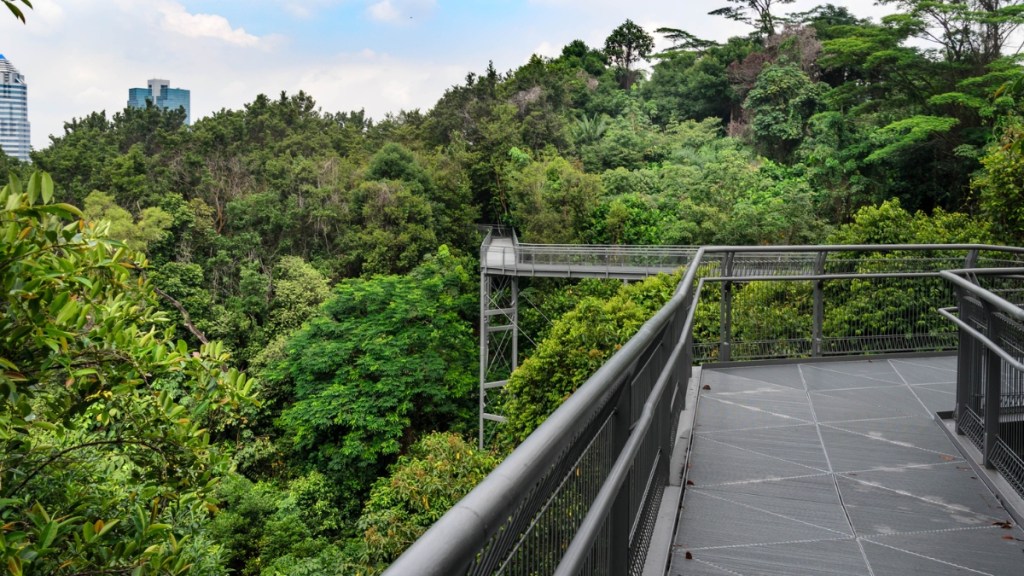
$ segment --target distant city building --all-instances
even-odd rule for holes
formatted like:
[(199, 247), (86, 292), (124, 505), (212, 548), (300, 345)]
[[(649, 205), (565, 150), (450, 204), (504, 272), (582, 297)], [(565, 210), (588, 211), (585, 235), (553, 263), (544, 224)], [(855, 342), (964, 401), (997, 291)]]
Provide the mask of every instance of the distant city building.
[(169, 80), (159, 79), (150, 79), (148, 83), (148, 88), (130, 88), (129, 93), (128, 106), (138, 108), (145, 108), (147, 100), (160, 108), (174, 110), (180, 107), (184, 108), (186, 125), (190, 124), (190, 90), (169, 87)]
[(30, 160), (29, 155), (30, 149), (30, 127), (27, 111), (27, 87), (24, 76), (0, 53), (0, 148), (8, 155), (26, 162)]

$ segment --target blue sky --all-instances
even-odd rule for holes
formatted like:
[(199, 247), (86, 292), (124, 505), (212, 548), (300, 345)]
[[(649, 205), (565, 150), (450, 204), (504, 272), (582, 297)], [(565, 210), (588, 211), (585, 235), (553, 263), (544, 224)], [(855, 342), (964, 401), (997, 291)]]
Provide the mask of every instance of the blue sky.
[[(723, 0), (96, 0), (35, 0), (26, 25), (0, 13), (0, 51), (27, 77), (33, 147), (46, 147), (49, 134), (61, 134), (64, 121), (103, 109), (110, 115), (124, 108), (129, 87), (144, 86), (148, 78), (167, 78), (172, 86), (191, 89), (193, 121), (222, 108), (239, 108), (260, 93), (272, 95), (302, 89), (311, 94), (326, 112), (364, 109), (374, 118), (404, 109), (428, 110), (449, 86), (460, 83), (469, 71), (481, 72), (491, 60), (500, 72), (524, 64), (533, 53), (555, 57), (563, 46), (577, 37), (598, 48), (610, 32), (628, 18), (651, 31), (660, 26), (679, 27), (705, 38), (720, 40), (748, 32), (744, 26), (706, 13), (727, 3)], [(877, 18), (892, 10), (874, 5), (873, 0), (832, 0), (862, 17)], [(784, 11), (805, 10), (823, 2), (802, 0), (781, 7)]]

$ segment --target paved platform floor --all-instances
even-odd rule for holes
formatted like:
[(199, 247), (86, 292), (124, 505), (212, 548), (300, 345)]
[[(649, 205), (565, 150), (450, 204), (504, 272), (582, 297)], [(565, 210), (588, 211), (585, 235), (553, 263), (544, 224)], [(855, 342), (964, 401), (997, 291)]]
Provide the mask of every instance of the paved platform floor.
[(953, 408), (955, 357), (895, 360), (808, 363), (704, 370), (680, 519), (673, 545), (669, 574), (691, 576), (790, 576), (813, 575), (924, 576), (955, 574), (1024, 576), (1024, 535), (934, 420), (934, 413)]

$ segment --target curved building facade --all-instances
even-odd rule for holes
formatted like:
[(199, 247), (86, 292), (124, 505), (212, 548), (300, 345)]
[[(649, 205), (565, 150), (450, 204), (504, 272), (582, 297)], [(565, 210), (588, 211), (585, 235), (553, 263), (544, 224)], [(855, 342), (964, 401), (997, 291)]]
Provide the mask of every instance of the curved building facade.
[(27, 86), (24, 76), (0, 53), (0, 148), (8, 155), (26, 162), (30, 161), (29, 154), (31, 149), (30, 142), (30, 127), (27, 110)]

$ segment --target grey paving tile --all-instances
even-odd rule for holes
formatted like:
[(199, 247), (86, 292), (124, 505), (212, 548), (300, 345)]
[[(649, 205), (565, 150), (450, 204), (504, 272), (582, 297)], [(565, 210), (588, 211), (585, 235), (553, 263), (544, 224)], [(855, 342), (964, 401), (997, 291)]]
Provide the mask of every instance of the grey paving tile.
[[(767, 546), (755, 546), (696, 551), (692, 551), (693, 560), (682, 559), (686, 550), (678, 551), (674, 555), (670, 571), (671, 576), (690, 576), (696, 574), (716, 575), (724, 572), (736, 576), (865, 576), (869, 574), (859, 546), (852, 540), (820, 541)], [(702, 571), (702, 565), (720, 572)]]
[(722, 387), (701, 391), (701, 401), (718, 402), (736, 409), (739, 414), (745, 414), (749, 412), (761, 412), (773, 416), (792, 419), (807, 422), (813, 422), (813, 417), (807, 395), (804, 391), (798, 391), (775, 387), (728, 391)]
[(1003, 530), (996, 526), (982, 529), (951, 531), (943, 533), (899, 534), (888, 536), (875, 536), (863, 540), (864, 548), (876, 576), (937, 576), (971, 574), (995, 576), (1018, 576), (1024, 572), (1024, 536), (1019, 529)]
[[(949, 462), (954, 456), (880, 440), (872, 440), (862, 435), (822, 426), (821, 432), (827, 455), (835, 472), (842, 472), (901, 467)], [(937, 434), (943, 434), (938, 429)]]
[[(832, 476), (827, 473), (814, 476), (717, 486), (699, 489), (706, 495), (765, 512), (823, 530), (820, 537), (831, 538), (841, 536), (853, 536), (851, 525), (842, 508), (842, 503)], [(768, 526), (768, 532), (774, 530), (774, 526)]]
[(822, 474), (823, 470), (789, 461), (716, 441), (709, 437), (697, 435), (693, 446), (687, 478), (699, 487), (729, 483), (768, 480)]
[(919, 384), (949, 382), (955, 382), (956, 375), (955, 366), (947, 368), (942, 366), (938, 366), (933, 363), (928, 363), (912, 360), (890, 360), (891, 364), (897, 373), (909, 384)]
[(955, 405), (955, 384), (950, 383), (948, 384), (935, 384), (913, 385), (912, 388), (914, 392), (926, 406), (932, 414), (942, 411), (946, 411), (953, 410)]
[(846, 363), (834, 362), (815, 364), (804, 364), (799, 367), (808, 389), (815, 390), (823, 390), (840, 388), (867, 387), (880, 387), (905, 384), (889, 363), (880, 360), (862, 365), (854, 363)]
[[(835, 513), (843, 510), (835, 503), (829, 502), (816, 505), (809, 503), (804, 509), (804, 503), (798, 508), (791, 506), (793, 501), (778, 497), (762, 496), (754, 499), (748, 495), (697, 489), (691, 489), (682, 510), (682, 520), (688, 528), (676, 541), (678, 545), (690, 550), (745, 545), (755, 545), (853, 537), (844, 518), (836, 517)], [(819, 516), (809, 513), (813, 509)], [(746, 501), (737, 501), (743, 497)]]
[(816, 426), (812, 424), (805, 425), (753, 430), (742, 430), (701, 433), (701, 437), (747, 450), (759, 454), (798, 464), (824, 472), (828, 470), (828, 465)]
[(804, 389), (803, 383), (798, 365), (793, 364), (761, 366), (715, 370), (725, 376), (738, 377), (757, 380), (777, 385), (800, 390)]
[(826, 392), (810, 392), (810, 400), (818, 422), (836, 422), (854, 420), (890, 418), (911, 416), (931, 419), (931, 415), (906, 385), (901, 387), (851, 390), (834, 390)]
[(956, 529), (986, 526), (1003, 519), (1005, 513), (983, 483), (973, 476), (973, 471), (968, 464), (950, 463), (933, 467), (863, 472), (840, 476), (837, 480), (850, 519), (858, 533), (864, 535)]
[(708, 395), (700, 399), (698, 411), (699, 415), (695, 424), (695, 431), (702, 432), (721, 430), (744, 429), (763, 427), (788, 426), (811, 423), (810, 410), (800, 416), (796, 416), (749, 406), (743, 406), (731, 398)]
[(826, 427), (862, 435), (866, 445), (873, 446), (872, 442), (879, 442), (931, 451), (957, 459), (961, 457), (957, 449), (945, 434), (939, 428), (939, 424), (932, 420), (921, 418), (906, 417), (895, 419), (851, 421), (827, 424)]

